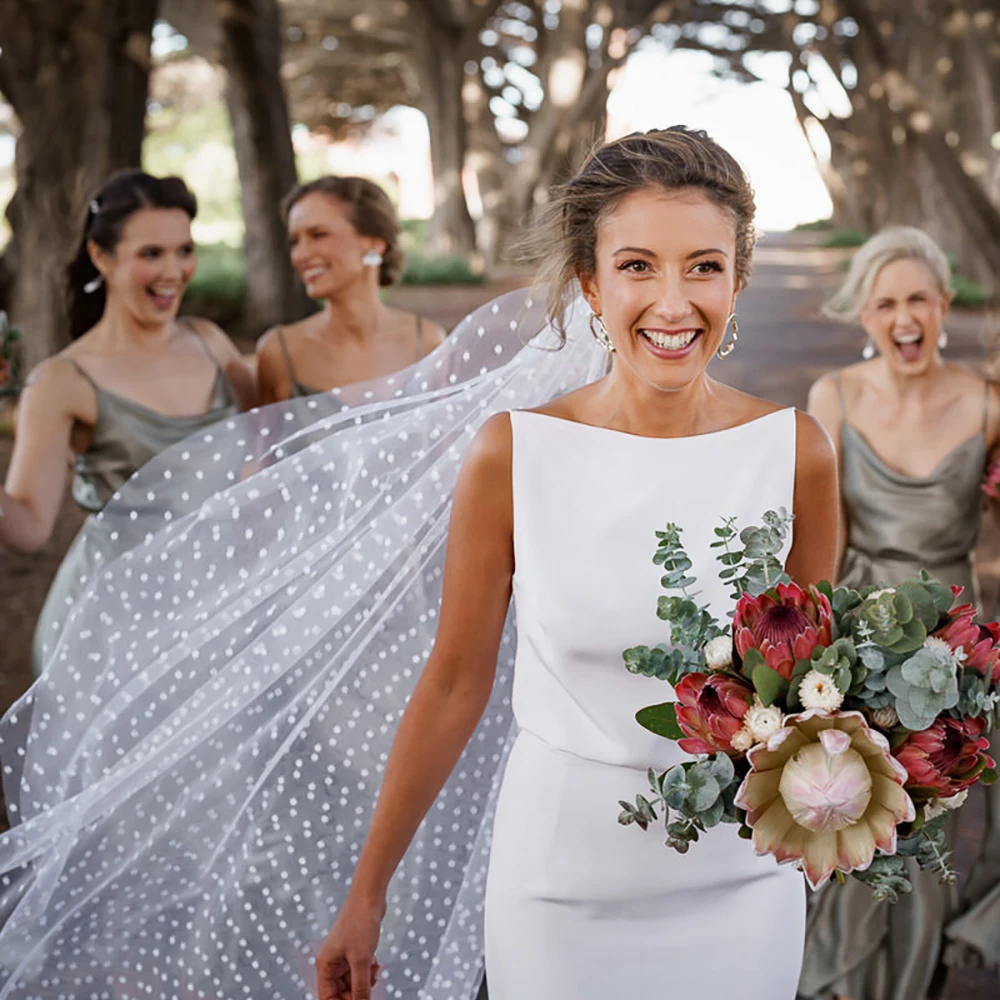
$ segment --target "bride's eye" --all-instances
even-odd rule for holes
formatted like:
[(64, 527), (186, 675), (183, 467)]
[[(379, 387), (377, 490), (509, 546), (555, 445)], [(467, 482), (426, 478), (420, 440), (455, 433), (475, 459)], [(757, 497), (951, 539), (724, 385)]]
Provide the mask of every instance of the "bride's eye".
[(696, 264), (692, 269), (695, 273), (705, 275), (703, 274), (720, 273), (724, 270), (720, 262), (713, 260), (706, 260)]
[(618, 271), (630, 271), (633, 273), (643, 273), (649, 270), (649, 266), (646, 261), (639, 259), (635, 259), (624, 262), (618, 266)]

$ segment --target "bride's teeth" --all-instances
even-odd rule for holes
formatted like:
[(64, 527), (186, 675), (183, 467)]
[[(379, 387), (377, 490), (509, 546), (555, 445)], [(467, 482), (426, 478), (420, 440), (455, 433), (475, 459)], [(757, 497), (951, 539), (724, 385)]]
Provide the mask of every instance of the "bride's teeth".
[(922, 338), (922, 334), (917, 333), (915, 334), (894, 336), (895, 343), (903, 345), (906, 344), (918, 343)]
[(654, 345), (662, 349), (669, 350), (680, 350), (688, 346), (697, 334), (697, 331), (688, 331), (683, 333), (670, 335), (654, 331), (644, 330), (643, 333)]

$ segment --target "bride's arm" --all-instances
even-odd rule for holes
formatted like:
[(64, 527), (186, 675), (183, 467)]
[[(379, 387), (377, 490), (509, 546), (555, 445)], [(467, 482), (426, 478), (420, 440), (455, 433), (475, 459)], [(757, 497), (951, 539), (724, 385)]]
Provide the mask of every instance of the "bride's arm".
[(434, 647), (402, 719), (392, 747), (376, 809), (345, 903), (317, 958), (319, 1000), (367, 1000), (388, 883), (421, 822), (454, 767), (488, 702), (494, 679), (496, 659), (510, 599), (514, 565), (511, 466), (512, 446), (510, 417), (502, 413), (488, 420), (471, 446), (457, 481), (449, 530), (440, 618)]
[(834, 583), (841, 544), (839, 537), (841, 523), (837, 456), (828, 434), (815, 418), (805, 413), (797, 412), (796, 463), (793, 509), (793, 544), (786, 563), (786, 570), (793, 580), (804, 586), (824, 579)]

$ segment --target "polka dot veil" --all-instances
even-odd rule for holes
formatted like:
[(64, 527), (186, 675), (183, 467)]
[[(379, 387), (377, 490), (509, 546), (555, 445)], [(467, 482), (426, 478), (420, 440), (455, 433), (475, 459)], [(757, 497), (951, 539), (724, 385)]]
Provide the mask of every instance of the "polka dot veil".
[[(476, 311), (429, 357), (394, 377), (245, 414), (179, 444), (143, 468), (87, 529), (107, 559), (53, 641), (44, 674), (0, 724), (0, 757), (14, 827), (0, 838), (0, 998), (65, 997), (289, 1000), (314, 996), (313, 956), (346, 892), (364, 838), (396, 726), (434, 641), (452, 489), (466, 448), (480, 425), (496, 411), (534, 406), (603, 374), (606, 358), (588, 333), (585, 306), (574, 306), (564, 349), (527, 293), (516, 291)], [(483, 898), (493, 803), (512, 731), (510, 687), (515, 637), (510, 619), (503, 635), (495, 689), (481, 723), (390, 885), (379, 958), (385, 970), (376, 997), (468, 1000), (481, 978)]]

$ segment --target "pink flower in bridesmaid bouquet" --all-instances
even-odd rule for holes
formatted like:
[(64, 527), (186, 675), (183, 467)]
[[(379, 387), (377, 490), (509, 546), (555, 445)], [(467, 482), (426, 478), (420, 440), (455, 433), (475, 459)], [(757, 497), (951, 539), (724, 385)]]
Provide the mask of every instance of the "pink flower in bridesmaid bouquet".
[(744, 657), (749, 649), (756, 648), (764, 657), (768, 665), (789, 681), (797, 659), (807, 659), (818, 645), (828, 646), (832, 640), (832, 609), (826, 596), (811, 586), (807, 592), (794, 583), (781, 584), (756, 598), (745, 593), (737, 604), (733, 625), (734, 643), (740, 657)]
[(989, 740), (983, 735), (987, 720), (983, 717), (957, 719), (942, 714), (926, 730), (910, 733), (905, 742), (894, 751), (895, 758), (907, 771), (906, 789), (915, 801), (924, 801), (932, 798), (947, 799), (970, 787), (977, 782), (983, 769), (994, 767), (994, 762), (988, 754)]
[(733, 756), (739, 755), (732, 745), (733, 735), (742, 728), (744, 717), (753, 702), (754, 692), (750, 685), (734, 675), (719, 673), (709, 674), (694, 673), (685, 675), (675, 689), (677, 700), (675, 711), (678, 724), (687, 737), (676, 741), (685, 752), (694, 754), (723, 752)]
[(888, 741), (857, 711), (826, 713), (811, 711), (787, 717), (785, 726), (766, 743), (749, 750), (747, 757), (752, 769), (742, 783), (734, 802), (747, 813), (746, 824), (751, 828), (757, 854), (773, 854), (779, 863), (799, 861), (812, 888), (823, 885), (834, 871), (864, 870), (871, 864), (876, 848), (890, 854), (896, 852), (897, 824), (915, 819), (915, 806), (903, 787), (907, 776), (904, 767), (892, 757)]
[(1000, 624), (993, 622), (981, 624), (974, 621), (976, 610), (973, 605), (967, 604), (951, 610), (946, 624), (935, 632), (934, 636), (944, 640), (954, 652), (963, 652), (962, 662), (965, 669), (973, 669), (992, 684), (1000, 683)]
[(1000, 495), (1000, 455), (989, 465), (981, 485), (982, 492), (992, 499), (997, 499)]

